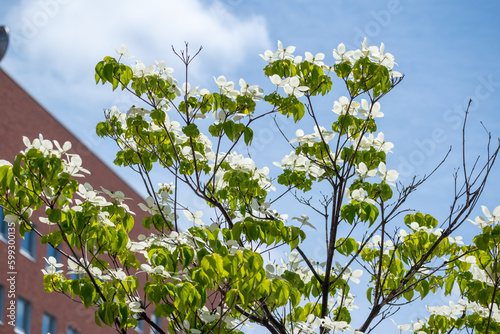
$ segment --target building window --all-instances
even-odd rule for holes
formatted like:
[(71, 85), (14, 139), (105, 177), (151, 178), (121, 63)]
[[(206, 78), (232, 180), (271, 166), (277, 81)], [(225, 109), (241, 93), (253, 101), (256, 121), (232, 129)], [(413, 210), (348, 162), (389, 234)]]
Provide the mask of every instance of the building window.
[[(55, 258), (57, 263), (61, 263), (61, 253), (49, 244), (47, 244), (47, 257), (45, 258), (49, 259), (49, 257), (53, 257)], [(61, 248), (58, 245), (57, 249)], [(48, 262), (47, 265), (48, 267)]]
[(5, 301), (5, 289), (3, 285), (0, 285), (0, 324), (3, 324), (4, 313)]
[[(152, 322), (156, 324), (159, 328), (162, 328), (161, 323), (161, 318), (156, 316), (154, 313), (151, 316), (151, 318)], [(158, 334), (159, 332), (152, 327), (151, 328), (151, 334)]]
[(137, 319), (138, 324), (135, 328), (136, 331), (140, 333), (143, 333), (144, 331), (144, 324), (143, 320), (139, 320), (137, 315), (134, 315), (134, 318)]
[(137, 332), (142, 333), (144, 332), (144, 321), (142, 320), (138, 320), (138, 324), (136, 328), (135, 329)]
[(18, 332), (23, 333), (29, 334), (31, 325), (31, 303), (23, 298), (18, 297), (16, 307), (16, 321), (15, 328)]
[(57, 332), (57, 319), (53, 316), (47, 313), (44, 313), (43, 316), (42, 330), (42, 334), (56, 334)]
[(72, 327), (68, 327), (67, 332), (67, 334), (80, 334), (80, 332), (76, 329)]
[(0, 225), (1, 223), (0, 230), (0, 238), (6, 240), (4, 241), (8, 240), (8, 225), (4, 220), (4, 212), (2, 207), (0, 207)]
[(81, 278), (85, 276), (84, 275), (83, 273), (77, 274), (78, 273), (74, 273), (70, 275), (70, 279), (72, 280), (76, 280)]
[(35, 260), (36, 250), (36, 233), (32, 230), (30, 231), (25, 233), (24, 235), (24, 239), (21, 239), (21, 253), (26, 256), (32, 259), (33, 260)]

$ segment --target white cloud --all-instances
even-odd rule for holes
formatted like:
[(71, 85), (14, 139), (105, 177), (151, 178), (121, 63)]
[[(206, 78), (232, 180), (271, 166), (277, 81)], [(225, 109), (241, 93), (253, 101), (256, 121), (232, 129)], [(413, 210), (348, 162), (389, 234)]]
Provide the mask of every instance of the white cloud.
[(176, 68), (178, 77), (183, 76), (183, 68), (172, 52), (171, 45), (175, 46), (178, 50), (183, 48), (185, 40), (190, 43), (190, 51), (195, 53), (201, 45), (204, 49), (197, 60), (192, 63), (191, 72), (191, 79), (198, 80), (233, 71), (250, 57), (254, 57), (270, 46), (265, 20), (261, 16), (238, 17), (233, 14), (220, 2), (213, 2), (207, 5), (198, 0), (171, 1), (159, 0), (142, 1), (128, 0), (115, 1), (79, 0), (40, 0), (38, 1), (23, 1), (8, 12), (6, 20), (11, 30), (11, 43), (9, 51), (15, 53), (17, 57), (8, 59), (8, 72), (15, 76), (19, 76), (36, 85), (44, 85), (48, 77), (56, 78), (51, 84), (59, 82), (66, 89), (71, 87), (81, 94), (93, 79), (93, 69), (96, 63), (106, 55), (116, 56), (113, 48), (123, 43), (128, 45), (130, 53), (147, 64), (162, 59), (167, 60), (168, 65)]
[[(112, 163), (115, 149), (111, 142), (102, 140), (95, 135), (95, 124), (103, 119), (103, 109), (116, 105), (123, 109), (139, 102), (128, 93), (111, 92), (111, 87), (95, 86), (94, 67), (104, 56), (117, 56), (114, 50), (121, 44), (127, 44), (130, 54), (137, 56), (130, 63), (140, 58), (145, 64), (153, 64), (155, 60), (166, 60), (168, 65), (176, 69), (175, 75), (181, 83), (184, 77), (184, 67), (172, 52), (172, 44), (179, 50), (183, 48), (185, 41), (189, 42), (191, 52), (196, 52), (201, 45), (204, 49), (190, 67), (190, 82), (195, 85), (206, 85), (213, 91), (215, 87), (212, 76), (230, 75), (252, 60), (259, 61), (258, 54), (271, 47), (265, 20), (260, 16), (239, 17), (229, 11), (229, 7), (217, 1), (208, 3), (202, 0), (150, 0), (146, 1), (126, 0), (101, 1), (97, 0), (24, 0), (6, 6), (0, 16), (10, 30), (10, 44), (5, 57), (2, 61), (2, 68), (83, 142), (108, 163)], [(128, 178), (134, 185), (141, 184)]]

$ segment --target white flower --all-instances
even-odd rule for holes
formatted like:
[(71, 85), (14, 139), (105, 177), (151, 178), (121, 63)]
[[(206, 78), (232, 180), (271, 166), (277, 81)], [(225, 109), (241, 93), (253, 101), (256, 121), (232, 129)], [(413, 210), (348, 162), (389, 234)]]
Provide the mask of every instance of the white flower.
[[(346, 295), (341, 292), (337, 295), (336, 302), (339, 306), (341, 303), (343, 307), (346, 307), (350, 312), (354, 309), (359, 309), (359, 307), (353, 303), (356, 296), (349, 293)], [(335, 300), (330, 299), (329, 301), (335, 302)]]
[(342, 277), (345, 280), (350, 280), (357, 284), (361, 283), (360, 282), (359, 277), (361, 277), (363, 273), (363, 271), (359, 269), (352, 271), (352, 269), (348, 267), (344, 269), (344, 267), (342, 267), (338, 262), (336, 263), (338, 271), (343, 270), (344, 270)]
[(281, 81), (280, 86), (282, 86), (285, 92), (289, 96), (293, 94), (294, 95), (298, 98), (303, 96), (305, 92), (309, 90), (309, 87), (305, 86), (299, 86), (300, 84), (300, 79), (298, 76), (287, 78)]
[(48, 225), (55, 225), (58, 223), (54, 223), (50, 222), (50, 220), (48, 218), (44, 217), (40, 217), (39, 220), (41, 222)]
[(281, 41), (278, 41), (278, 50), (273, 54), (273, 58), (285, 59), (289, 59), (292, 60), (293, 58), (293, 53), (295, 50), (295, 46), (289, 46), (285, 48), (283, 48), (283, 45)]
[(248, 96), (252, 98), (254, 100), (258, 100), (262, 99), (262, 94), (263, 96), (264, 91), (256, 85), (248, 85), (245, 81), (244, 79), (240, 79), (239, 82), (241, 95)]
[(270, 205), (270, 203), (266, 202), (261, 204), (254, 198), (252, 198), (251, 206), (254, 211), (265, 213), (269, 209)]
[(181, 96), (182, 94), (181, 89), (179, 88), (177, 80), (172, 77), (171, 75), (167, 75), (167, 81), (169, 84), (168, 92), (177, 94), (175, 95), (177, 96)]
[(148, 264), (141, 264), (141, 269), (145, 272), (149, 274), (161, 275), (167, 278), (171, 277), (170, 276), (170, 274), (166, 271), (165, 270), (164, 266), (160, 265), (153, 268)]
[(460, 258), (460, 261), (472, 264), (476, 264), (476, 260), (475, 256), (471, 255), (468, 256), (464, 258)]
[(69, 159), (70, 160), (65, 162), (64, 167), (64, 172), (66, 172), (75, 177), (83, 177), (84, 175), (78, 173), (82, 172), (87, 174), (91, 174), (88, 170), (81, 167), (83, 162), (80, 156), (75, 154), (71, 154), (71, 155), (68, 154)]
[(133, 75), (136, 77), (145, 77), (150, 76), (155, 74), (155, 66), (151, 65), (146, 68), (146, 67), (142, 61), (138, 60), (137, 60), (135, 65), (132, 65)]
[(361, 162), (356, 169), (356, 173), (357, 173), (359, 177), (363, 179), (368, 177), (372, 177), (378, 174), (376, 169), (370, 170), (369, 170), (364, 162)]
[(56, 140), (53, 141), (57, 149), (57, 154), (56, 152), (52, 152), (55, 153), (59, 157), (68, 152), (72, 147), (72, 146), (71, 142), (67, 141), (64, 143), (62, 147), (60, 145), (58, 141)]
[(326, 144), (327, 143), (334, 138), (335, 134), (334, 132), (328, 131), (322, 126), (319, 127), (319, 128), (315, 125), (314, 127), (315, 137), (319, 139), (323, 138)]
[(131, 311), (135, 313), (139, 313), (144, 312), (144, 310), (140, 301), (129, 301), (128, 306)]
[(260, 54), (260, 57), (267, 61), (272, 62), (273, 62), (280, 59), (288, 59), (293, 61), (294, 59), (293, 52), (295, 51), (295, 47), (293, 46), (289, 46), (286, 48), (284, 48), (282, 42), (278, 40), (278, 49), (274, 54), (271, 50), (267, 50), (263, 53), (265, 54)]
[(57, 262), (56, 258), (52, 256), (51, 255), (48, 259), (44, 257), (44, 258), (48, 265), (47, 270), (49, 274), (53, 274), (57, 272), (57, 268), (59, 268), (63, 267), (63, 264)]
[(496, 223), (500, 221), (500, 206), (498, 206), (493, 210), (493, 214), (492, 215), (486, 206), (481, 206), (483, 214), (488, 218), (489, 222), (494, 223)]
[(394, 183), (391, 182), (395, 181), (399, 176), (399, 173), (395, 170), (391, 170), (387, 171), (385, 163), (381, 162), (380, 163), (378, 167), (378, 174), (380, 178), (388, 184), (393, 185), (394, 187)]
[(353, 331), (352, 327), (345, 321), (333, 321), (327, 317), (320, 319), (321, 323), (321, 327), (322, 326), (329, 328), (336, 332), (336, 330), (344, 331), (346, 330)]
[(234, 82), (230, 81), (227, 81), (225, 77), (224, 76), (220, 76), (217, 78), (214, 77), (214, 79), (222, 94), (223, 94), (229, 97), (235, 97), (241, 94), (239, 91), (234, 89)]
[(391, 71), (390, 74), (391, 78), (403, 77), (402, 73), (401, 73), (397, 71)]
[(101, 186), (102, 191), (110, 197), (118, 201), (119, 202), (121, 202), (125, 200), (131, 200), (131, 198), (127, 198), (122, 191), (117, 191), (113, 192), (106, 189)]
[(353, 62), (355, 61), (351, 58), (354, 53), (353, 51), (346, 51), (345, 45), (342, 43), (338, 45), (337, 49), (333, 49), (333, 56), (336, 60), (336, 64), (346, 61)]
[(290, 269), (295, 269), (297, 268), (299, 263), (303, 261), (303, 260), (300, 255), (297, 251), (293, 251), (289, 254), (288, 258), (290, 263)]
[[(84, 268), (79, 265), (75, 259), (71, 257), (71, 258), (68, 259), (67, 264), (70, 271), (67, 272), (67, 274), (79, 274), (77, 275), (85, 274), (86, 272)], [(83, 261), (82, 257), (81, 259), (80, 257), (80, 263), (84, 262)]]
[(165, 74), (165, 73), (169, 74), (174, 72), (174, 69), (166, 66), (166, 62), (163, 60), (161, 61), (155, 61), (156, 66), (161, 72)]
[(377, 136), (377, 137), (373, 139), (372, 143), (372, 147), (374, 147), (378, 151), (382, 151), (387, 154), (387, 153), (391, 152), (390, 150), (394, 147), (393, 143), (385, 141), (385, 136), (381, 131)]
[(315, 226), (310, 223), (309, 222), (309, 217), (306, 215), (302, 214), (300, 218), (298, 217), (293, 217), (292, 220), (296, 220), (300, 222), (303, 225), (301, 226), (306, 226), (310, 227), (314, 229), (316, 229)]
[(394, 324), (400, 331), (401, 334), (404, 331), (409, 331), (411, 327), (411, 325), (409, 324), (401, 325), (397, 325), (393, 319), (390, 320), (394, 323)]
[(116, 268), (118, 269), (108, 269), (107, 272), (113, 277), (121, 281), (122, 281), (126, 280), (127, 276), (125, 272), (120, 268)]
[(294, 327), (298, 327), (296, 329), (291, 332), (295, 332), (304, 331), (308, 333), (313, 333), (321, 324), (321, 319), (317, 318), (313, 314), (309, 314), (307, 317), (305, 322), (299, 321), (295, 322)]
[(97, 213), (97, 220), (98, 222), (108, 226), (114, 227), (115, 226), (113, 222), (108, 218), (109, 214), (110, 213), (103, 211), (101, 211)]
[(277, 74), (275, 74), (270, 77), (269, 77), (271, 81), (274, 85), (278, 86), (280, 85), (282, 81), (281, 77)]
[(9, 161), (1, 159), (0, 160), (0, 167), (8, 165), (6, 166), (12, 166), (12, 165)]
[(469, 219), (469, 221), (476, 225), (482, 229), (489, 225), (491, 225), (491, 223), (490, 221), (486, 222), (485, 218), (480, 216), (477, 216), (474, 221), (473, 221)]
[(377, 203), (372, 199), (368, 198), (366, 194), (364, 189), (361, 188), (353, 190), (350, 194), (349, 191), (346, 191), (346, 197), (349, 199), (355, 200), (359, 202), (364, 202), (375, 205)]
[(365, 37), (361, 45), (361, 48), (357, 50), (355, 50), (352, 57), (353, 57), (353, 59), (357, 60), (363, 57), (368, 57), (370, 53), (370, 51), (368, 47), (367, 46), (367, 41), (366, 37)]
[(64, 266), (62, 263), (57, 263), (57, 261), (55, 257), (51, 256), (49, 256), (49, 258), (44, 257), (45, 261), (49, 266), (53, 266), (57, 268), (60, 268)]
[(311, 63), (313, 63), (319, 66), (323, 66), (324, 64), (322, 61), (325, 57), (326, 56), (322, 53), (318, 53), (314, 56), (309, 52), (305, 52), (305, 60)]
[(273, 52), (271, 50), (267, 50), (263, 53), (265, 54), (260, 54), (260, 57), (267, 61), (271, 61), (273, 58)]
[(130, 107), (126, 114), (126, 118), (134, 118), (138, 116), (144, 117), (151, 113), (150, 112), (150, 111), (146, 109), (141, 107), (137, 107), (134, 105)]
[(333, 112), (339, 115), (349, 114), (351, 115), (355, 115), (357, 114), (357, 110), (360, 106), (359, 102), (354, 101), (350, 101), (346, 96), (341, 96), (338, 101), (334, 101)]
[(364, 116), (369, 116), (369, 118), (385, 117), (384, 116), (384, 115), (380, 110), (381, 107), (379, 102), (377, 102), (371, 105), (369, 105), (367, 100), (363, 99), (361, 101), (361, 108), (357, 111)]
[(459, 236), (455, 237), (448, 237), (448, 239), (450, 243), (454, 243), (458, 245), (462, 245), (465, 243), (462, 241), (463, 237)]
[(39, 134), (39, 138), (34, 139), (32, 143), (30, 141), (27, 137), (23, 136), (23, 141), (26, 147), (26, 151), (28, 151), (33, 148), (38, 150), (44, 154), (44, 156), (47, 156), (51, 154), (53, 149), (53, 143), (48, 140), (44, 139), (42, 134)]
[(450, 300), (449, 305), (436, 306), (426, 306), (427, 310), (432, 313), (449, 317), (456, 319), (458, 314), (462, 314), (465, 309), (465, 305), (463, 303), (455, 304), (452, 300), (451, 302)]
[(203, 212), (201, 211), (196, 211), (194, 214), (187, 210), (183, 210), (183, 212), (189, 221), (191, 221), (198, 225), (204, 225), (203, 221), (200, 219), (203, 215)]
[(157, 206), (153, 197), (149, 196), (146, 199), (146, 205), (143, 203), (139, 203), (138, 205), (143, 211), (147, 212), (152, 215), (158, 214), (159, 210)]
[(89, 270), (93, 276), (95, 276), (100, 280), (104, 281), (111, 280), (111, 276), (107, 275), (102, 273), (102, 270), (96, 267), (90, 267)]
[(62, 271), (58, 271), (56, 267), (52, 266), (47, 266), (45, 269), (41, 269), (43, 275), (49, 275), (62, 274)]
[(106, 201), (106, 199), (102, 196), (98, 196), (97, 193), (89, 183), (85, 183), (84, 185), (80, 184), (76, 193), (87, 201), (93, 204), (100, 206), (108, 206), (113, 204), (111, 203)]
[(115, 47), (115, 50), (120, 57), (129, 58), (135, 57), (131, 55), (126, 55), (127, 51), (128, 53), (128, 48), (125, 44), (121, 44), (118, 48), (117, 50)]
[(293, 143), (297, 141), (298, 141), (302, 144), (306, 144), (309, 146), (315, 145), (313, 144), (316, 143), (316, 135), (314, 134), (309, 135), (305, 135), (304, 131), (301, 129), (297, 129), (295, 135), (296, 133), (297, 138), (290, 141), (289, 143)]
[(387, 68), (390, 72), (393, 69), (394, 65), (397, 65), (394, 60), (395, 59), (393, 55), (389, 53), (384, 53), (385, 51), (385, 47), (384, 43), (381, 43), (380, 50), (376, 47), (375, 46), (371, 47), (370, 48), (371, 54), (371, 58)]

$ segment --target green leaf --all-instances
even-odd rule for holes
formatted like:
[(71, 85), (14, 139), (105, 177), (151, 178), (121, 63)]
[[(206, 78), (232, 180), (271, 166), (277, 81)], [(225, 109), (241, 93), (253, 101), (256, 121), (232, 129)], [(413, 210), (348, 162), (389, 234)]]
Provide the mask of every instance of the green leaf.
[(237, 299), (239, 295), (239, 293), (237, 289), (230, 289), (226, 294), (226, 303), (231, 309), (236, 303)]
[(454, 275), (450, 275), (446, 278), (445, 285), (445, 294), (448, 295), (451, 293), (453, 287), (455, 282), (455, 278)]
[(423, 280), (419, 283), (421, 299), (424, 299), (427, 294), (429, 293), (430, 289), (429, 283), (427, 280)]
[(94, 297), (95, 289), (93, 285), (90, 281), (86, 280), (85, 280), (81, 283), (80, 290), (80, 297), (82, 300), (86, 308), (89, 308), (91, 305)]
[(46, 212), (47, 212), (48, 216), (50, 222), (55, 223), (60, 223), (61, 221), (61, 210), (48, 208)]
[(253, 137), (253, 130), (251, 128), (247, 127), (245, 127), (244, 130), (244, 140), (246, 145), (250, 145), (252, 141)]
[(190, 137), (196, 138), (199, 136), (200, 132), (198, 129), (197, 125), (194, 123), (192, 123), (182, 128), (183, 133), (187, 136)]
[(299, 101), (298, 100), (295, 104), (290, 107), (290, 110), (293, 115), (293, 118), (295, 122), (297, 122), (302, 119), (305, 113), (305, 108), (304, 104)]
[(380, 196), (384, 202), (385, 202), (391, 199), (393, 195), (393, 192), (390, 186), (390, 185), (384, 183), (384, 184), (381, 185), (381, 191)]
[(341, 219), (345, 220), (350, 224), (352, 224), (355, 218), (356, 214), (356, 210), (353, 204), (349, 203), (350, 204), (345, 204), (341, 209)]
[(476, 246), (479, 250), (487, 251), (488, 249), (489, 240), (489, 236), (485, 234), (480, 234), (474, 238), (474, 242)]
[(366, 294), (367, 298), (370, 303), (372, 303), (372, 292), (374, 288), (372, 287), (371, 287), (367, 289)]
[(162, 303), (157, 305), (156, 306), (155, 311), (155, 315), (158, 317), (167, 317), (171, 315), (175, 310), (175, 307), (172, 305), (168, 303)]
[(162, 297), (162, 286), (155, 283), (150, 282), (146, 282), (145, 288), (144, 289), (148, 300), (156, 304), (158, 304), (160, 301)]
[(222, 122), (223, 129), (227, 137), (233, 142), (237, 135), (235, 127), (235, 123), (232, 121), (229, 120), (223, 123)]
[(409, 301), (411, 301), (414, 295), (414, 289), (410, 288), (412, 289), (409, 289), (403, 293), (404, 298)]

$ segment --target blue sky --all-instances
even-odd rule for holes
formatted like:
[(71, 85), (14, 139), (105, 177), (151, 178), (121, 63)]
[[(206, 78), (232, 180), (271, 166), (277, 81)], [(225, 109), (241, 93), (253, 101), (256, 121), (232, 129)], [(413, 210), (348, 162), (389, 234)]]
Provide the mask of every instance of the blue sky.
[[(9, 26), (11, 33), (11, 44), (0, 66), (7, 73), (108, 164), (112, 165), (114, 144), (99, 139), (94, 133), (95, 124), (103, 118), (103, 109), (116, 105), (123, 108), (137, 102), (124, 93), (112, 93), (110, 87), (95, 86), (93, 67), (106, 55), (115, 55), (114, 48), (123, 43), (128, 45), (130, 53), (146, 63), (164, 59), (181, 74), (182, 68), (171, 52), (171, 44), (180, 49), (187, 40), (194, 51), (202, 44), (204, 49), (191, 68), (192, 84), (215, 90), (213, 76), (225, 75), (228, 79), (237, 82), (240, 77), (253, 84), (267, 84), (261, 69), (266, 63), (257, 55), (268, 49), (275, 50), (277, 41), (297, 47), (296, 54), (323, 52), (333, 64), (332, 51), (341, 41), (349, 48), (357, 48), (366, 35), (369, 46), (385, 43), (387, 51), (395, 55), (400, 71), (406, 75), (404, 82), (380, 102), (386, 116), (378, 126), (395, 145), (387, 167), (400, 170), (402, 181), (408, 181), (413, 174), (422, 175), (431, 170), (442, 158), (450, 146), (454, 148), (449, 160), (409, 203), (411, 207), (418, 208), (439, 217), (446, 215), (452, 193), (452, 172), (460, 162), (461, 122), (467, 101), (473, 99), (468, 137), (468, 157), (483, 155), (487, 138), (479, 121), (483, 122), (494, 138), (500, 137), (500, 63), (497, 58), (500, 51), (500, 3), (493, 1), (420, 1), (400, 0), (378, 1), (320, 1), (292, 0), (287, 1), (241, 0), (206, 1), (196, 0), (174, 1), (154, 1), (41, 0), (37, 1), (1, 1), (0, 23)], [(265, 124), (256, 132), (254, 157), (270, 167), (276, 156), (268, 144), (278, 138), (278, 133), (271, 125)], [(500, 203), (498, 196), (500, 165), (494, 171), (481, 203), (492, 209)], [(330, 117), (333, 101), (344, 93), (342, 86), (337, 84), (329, 100), (316, 102)], [(131, 172), (115, 168), (127, 181), (140, 190), (140, 180)], [(287, 122), (286, 126), (293, 134), (295, 125)]]

